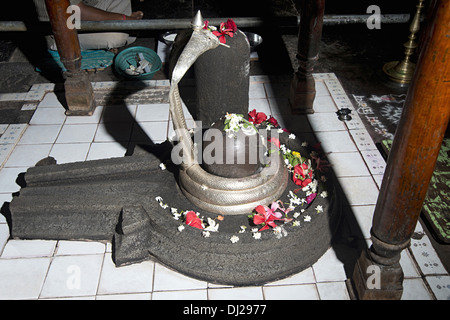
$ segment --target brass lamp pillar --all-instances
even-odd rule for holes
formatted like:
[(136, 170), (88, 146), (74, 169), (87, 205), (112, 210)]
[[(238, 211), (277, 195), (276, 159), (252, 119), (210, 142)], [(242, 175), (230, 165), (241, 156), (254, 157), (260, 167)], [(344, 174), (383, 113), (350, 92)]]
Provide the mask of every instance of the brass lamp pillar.
[(406, 85), (410, 83), (414, 73), (415, 67), (415, 63), (411, 62), (410, 58), (414, 52), (417, 47), (416, 39), (416, 35), (420, 28), (420, 15), (422, 10), (424, 6), (423, 4), (424, 0), (419, 0), (419, 1), (416, 7), (417, 9), (414, 17), (409, 29), (411, 34), (408, 37), (409, 40), (404, 44), (405, 50), (405, 55), (403, 61), (393, 61), (386, 63), (383, 67), (383, 71), (389, 78), (391, 80), (402, 85)]

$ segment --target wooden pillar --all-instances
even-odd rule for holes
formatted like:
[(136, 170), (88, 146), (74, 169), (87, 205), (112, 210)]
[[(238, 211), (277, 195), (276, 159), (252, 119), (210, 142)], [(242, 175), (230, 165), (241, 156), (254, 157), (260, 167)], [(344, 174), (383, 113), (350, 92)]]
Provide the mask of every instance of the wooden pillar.
[(430, 7), (431, 14), (425, 41), (405, 103), (401, 119), (395, 135), (374, 214), (371, 234), (373, 243), (368, 252), (363, 252), (356, 265), (352, 281), (360, 299), (400, 299), (403, 291), (403, 273), (399, 263), (401, 251), (410, 245), (410, 241), (419, 217), (450, 116), (450, 0), (436, 0)]
[(81, 53), (77, 30), (74, 28), (70, 29), (67, 25), (67, 21), (71, 14), (66, 12), (70, 4), (69, 0), (45, 0), (46, 6), (55, 40), (61, 60), (67, 70), (65, 74), (65, 96), (68, 109), (66, 112), (67, 115), (92, 115), (96, 107), (94, 97), (93, 89), (87, 73), (81, 70)]
[(325, 0), (304, 0), (300, 2), (300, 23), (298, 39), (298, 45), (297, 56), (299, 67), (292, 80), (289, 99), (290, 106), (293, 113), (307, 114), (314, 113), (313, 104), (316, 94), (314, 78), (312, 76), (315, 63), (318, 60), (322, 31)]

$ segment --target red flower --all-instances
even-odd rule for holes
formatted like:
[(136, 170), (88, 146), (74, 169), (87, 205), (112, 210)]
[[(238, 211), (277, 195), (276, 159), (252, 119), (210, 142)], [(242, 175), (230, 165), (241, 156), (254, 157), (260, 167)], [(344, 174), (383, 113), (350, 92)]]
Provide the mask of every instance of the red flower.
[(190, 211), (186, 213), (186, 224), (195, 228), (201, 229), (205, 229), (204, 228), (202, 224), (202, 221), (197, 215), (194, 211)]
[(267, 115), (262, 112), (256, 112), (256, 109), (254, 109), (248, 114), (249, 116), (249, 121), (256, 125), (261, 123), (267, 120)]
[(302, 188), (306, 186), (310, 183), (312, 182), (312, 175), (311, 168), (305, 163), (301, 163), (303, 164), (297, 164), (294, 168), (293, 180), (295, 184), (301, 186)]
[(203, 29), (208, 30), (209, 25), (209, 21), (207, 20), (204, 21), (204, 25)]
[(230, 29), (233, 33), (237, 31), (237, 27), (235, 23), (232, 19), (228, 19), (226, 23), (225, 22), (225, 27), (226, 29)]
[(269, 123), (275, 127), (278, 127), (279, 125), (277, 120), (271, 116), (270, 116), (268, 120)]
[(225, 23), (221, 22), (223, 23), (220, 24), (219, 31), (215, 31), (211, 32), (216, 36), (219, 37), (219, 41), (224, 44), (226, 43), (226, 40), (225, 35), (232, 37), (234, 36), (232, 29), (229, 29), (225, 27)]

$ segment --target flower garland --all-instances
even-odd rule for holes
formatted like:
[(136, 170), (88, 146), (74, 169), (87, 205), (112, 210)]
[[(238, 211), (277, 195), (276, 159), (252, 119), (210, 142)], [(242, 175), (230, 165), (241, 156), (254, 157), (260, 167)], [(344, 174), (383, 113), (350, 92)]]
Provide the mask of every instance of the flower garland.
[(252, 123), (252, 122), (243, 118), (245, 117), (241, 114), (231, 114), (227, 113), (225, 117), (224, 124), (224, 131), (227, 132), (227, 136), (230, 138), (236, 137), (236, 134), (240, 131), (238, 130), (243, 130), (244, 133), (248, 135), (252, 135), (257, 133), (257, 129), (256, 128)]
[[(292, 175), (292, 181), (301, 188), (288, 192), (288, 202), (284, 203), (280, 200), (274, 201), (269, 205), (258, 205), (248, 217), (251, 227), (250, 231), (254, 239), (260, 240), (263, 231), (271, 230), (277, 239), (287, 236), (286, 224), (291, 223), (293, 227), (298, 227), (302, 224), (299, 219), (303, 214), (303, 222), (311, 222), (311, 215), (305, 212), (319, 194), (321, 198), (327, 198), (328, 194), (323, 184), (326, 180), (325, 174), (319, 177), (315, 173), (325, 173), (331, 165), (326, 160), (320, 157), (318, 152), (314, 150), (310, 153), (311, 159), (304, 157), (297, 151), (290, 150), (275, 137), (270, 137), (268, 141), (272, 147), (268, 149), (268, 153), (278, 152), (282, 154), (286, 167)], [(226, 114), (224, 122), (224, 130), (230, 139), (240, 130), (253, 134), (259, 131), (257, 127), (265, 126), (267, 130), (274, 128), (279, 133), (289, 132), (285, 129), (282, 129), (276, 119), (261, 112), (257, 112), (254, 108), (248, 115), (248, 121), (240, 114)], [(207, 217), (206, 219), (197, 212), (190, 210), (178, 212), (177, 208), (170, 207), (170, 211), (174, 219), (181, 222), (177, 231), (182, 232), (188, 226), (201, 230), (204, 238), (210, 237), (211, 232), (219, 232), (219, 221), (223, 221), (225, 216), (219, 215), (214, 219)], [(158, 196), (155, 199), (163, 209), (168, 209), (169, 205), (163, 202), (162, 198)], [(318, 205), (314, 207), (316, 214), (323, 213), (323, 205)], [(233, 243), (239, 242), (239, 235), (231, 235), (229, 240)], [(247, 226), (240, 226), (238, 234), (247, 232)], [(300, 190), (306, 193), (304, 198), (297, 196)], [(294, 134), (289, 133), (288, 138), (293, 140), (297, 138)], [(161, 170), (166, 170), (165, 164), (160, 164)], [(318, 195), (319, 184), (322, 183), (321, 191)], [(301, 147), (308, 147), (307, 143), (303, 142)], [(319, 145), (312, 147), (318, 149)]]

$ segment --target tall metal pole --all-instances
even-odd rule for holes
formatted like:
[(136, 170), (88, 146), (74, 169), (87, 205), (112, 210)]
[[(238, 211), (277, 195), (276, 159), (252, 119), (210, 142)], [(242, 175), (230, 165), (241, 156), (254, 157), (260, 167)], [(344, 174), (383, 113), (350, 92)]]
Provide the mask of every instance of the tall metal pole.
[[(420, 214), (450, 116), (450, 0), (436, 0), (430, 5), (431, 14), (425, 41), (405, 103), (402, 116), (395, 135), (374, 214), (371, 233), (373, 244), (368, 252), (363, 252), (355, 267), (353, 279), (358, 296), (362, 299), (400, 299), (402, 294), (403, 273), (399, 261), (401, 251), (408, 247)], [(379, 282), (375, 281), (379, 276)]]
[(70, 6), (69, 0), (46, 0), (45, 2), (55, 40), (61, 60), (67, 70), (65, 74), (65, 96), (68, 109), (66, 112), (67, 115), (92, 115), (96, 107), (94, 97), (93, 89), (91, 83), (87, 74), (81, 70), (81, 53), (77, 30), (74, 28), (69, 28), (67, 22), (70, 16), (66, 9)]

